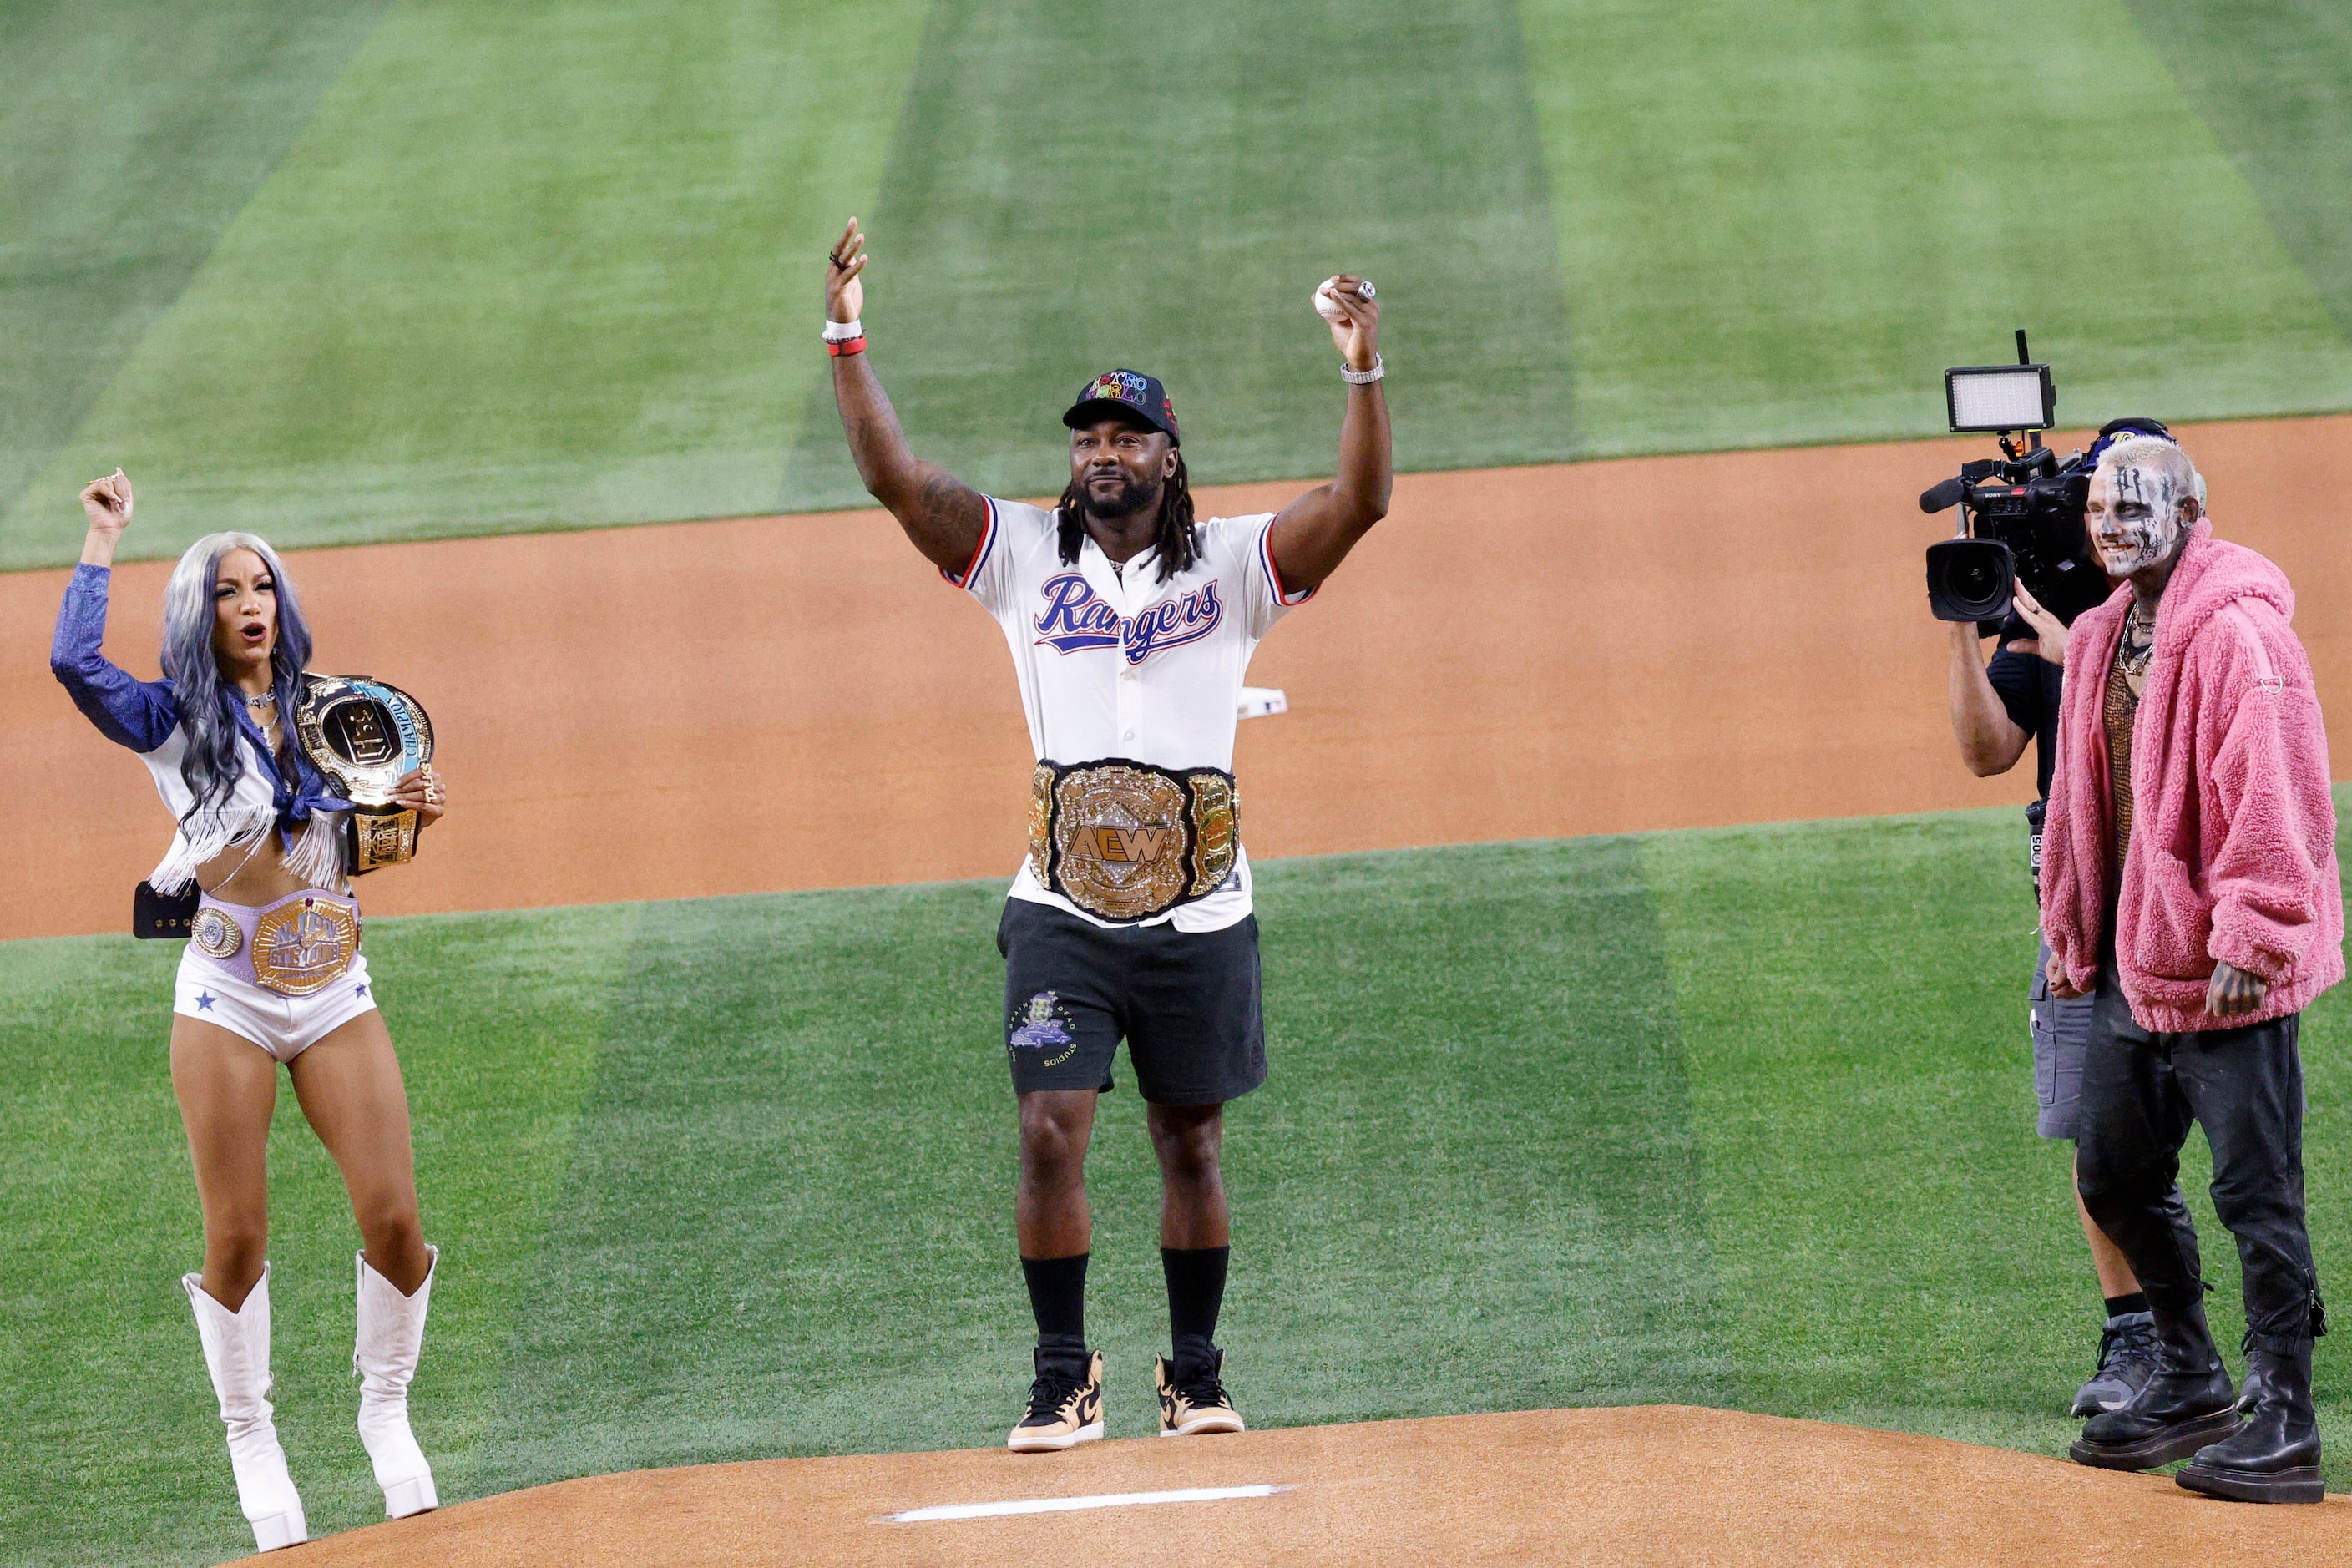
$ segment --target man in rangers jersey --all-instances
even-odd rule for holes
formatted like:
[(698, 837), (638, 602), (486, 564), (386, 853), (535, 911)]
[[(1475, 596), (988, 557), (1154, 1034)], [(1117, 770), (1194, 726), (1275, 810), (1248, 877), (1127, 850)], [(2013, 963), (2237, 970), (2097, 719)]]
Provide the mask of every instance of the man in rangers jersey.
[(1007, 1442), (1015, 1450), (1064, 1449), (1102, 1435), (1102, 1360), (1085, 1342), (1082, 1293), (1091, 1239), (1082, 1163), (1118, 1040), (1126, 1038), (1164, 1184), (1160, 1232), (1173, 1353), (1155, 1362), (1162, 1436), (1241, 1430), (1213, 1340), (1228, 1266), (1229, 1214), (1220, 1170), (1223, 1106), (1266, 1079), (1256, 931), (1231, 770), (1239, 692), (1253, 648), (1289, 609), (1307, 599), (1387, 510), (1392, 472), (1373, 287), (1350, 274), (1326, 280), (1313, 297), (1342, 356), (1347, 393), (1337, 478), (1270, 515), (1195, 519), (1173, 406), (1157, 379), (1122, 368), (1094, 378), (1066, 413), (1071, 480), (1052, 510), (984, 496), (910, 452), (870, 361), (860, 320), (868, 253), (854, 219), (826, 261), (826, 326), (837, 404), (862, 479), (920, 552), (1000, 622), (1011, 648), (1035, 757), (1029, 852), (1011, 889), (997, 938), (1007, 964), (1004, 1037), (1020, 1111), (1019, 1248), (1039, 1334), (1027, 1409)]

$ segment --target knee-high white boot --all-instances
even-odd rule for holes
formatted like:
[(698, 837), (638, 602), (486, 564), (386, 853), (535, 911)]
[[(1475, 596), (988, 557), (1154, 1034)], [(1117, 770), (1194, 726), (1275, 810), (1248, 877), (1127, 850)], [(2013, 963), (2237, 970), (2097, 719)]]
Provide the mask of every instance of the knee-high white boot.
[(202, 1289), (200, 1274), (183, 1275), (224, 1423), (241, 1510), (254, 1530), (257, 1551), (266, 1552), (308, 1541), (306, 1519), (274, 1426), (274, 1407), (267, 1396), (271, 1384), (268, 1268), (268, 1264), (239, 1310), (233, 1313)]
[(407, 1389), (417, 1367), (434, 1276), (437, 1269), (437, 1248), (428, 1247), (428, 1274), (412, 1296), (404, 1296), (359, 1255), (357, 1265), (357, 1330), (353, 1364), (362, 1382), (357, 1427), (384, 1497), (387, 1518), (400, 1518), (438, 1507), (433, 1473), (412, 1432), (407, 1414)]

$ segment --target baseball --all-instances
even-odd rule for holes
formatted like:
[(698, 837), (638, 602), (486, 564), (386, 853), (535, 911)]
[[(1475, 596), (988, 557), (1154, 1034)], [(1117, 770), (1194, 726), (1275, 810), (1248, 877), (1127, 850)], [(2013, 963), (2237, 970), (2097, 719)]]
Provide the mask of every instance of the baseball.
[[(1336, 323), (1343, 318), (1336, 298), (1338, 280), (1336, 276), (1318, 285), (1311, 294), (1311, 302), (1318, 314), (1328, 321)], [(1368, 300), (1374, 297), (1375, 290), (1369, 280), (1364, 280), (1357, 290), (1359, 298)]]

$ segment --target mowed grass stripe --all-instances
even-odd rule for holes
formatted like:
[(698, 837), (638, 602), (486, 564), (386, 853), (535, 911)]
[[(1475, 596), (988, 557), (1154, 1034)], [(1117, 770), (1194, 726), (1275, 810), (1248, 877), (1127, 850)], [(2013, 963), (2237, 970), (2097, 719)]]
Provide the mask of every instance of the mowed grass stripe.
[[(482, 1479), (500, 1489), (609, 1469), (793, 1454), (971, 1446), (994, 1440), (1026, 1388), (1031, 1327), (1010, 1226), (1016, 1137), (1001, 1045), (1002, 967), (992, 944), (1002, 889), (993, 884), (677, 904), (651, 909), (530, 1300)], [(1228, 1115), (1237, 1260), (1223, 1333), (1251, 1420), (1266, 1426), (1558, 1404), (1709, 1399), (1720, 1370), (1703, 1324), (1709, 1289), (1694, 1152), (1660, 953), (1630, 840), (1272, 865), (1263, 880), (1272, 1082)], [(1167, 1347), (1154, 1171), (1129, 1071), (1103, 1106), (1089, 1174), (1096, 1217), (1089, 1331), (1110, 1363), (1113, 1434), (1152, 1431), (1149, 1358)]]
[[(0, 508), (14, 500), (55, 455), (294, 141), (318, 100), (390, 6), (389, 0), (347, 0), (295, 6), (248, 0), (194, 6), (148, 0), (50, 0), (0, 8)], [(72, 495), (48, 496), (48, 519), (70, 529)]]
[(2326, 302), (2341, 331), (2352, 335), (2352, 13), (2332, 0), (2127, 0), (2135, 15), (2188, 98), (2259, 197), (2270, 223)]
[[(2000, 812), (1657, 835), (1643, 845), (1664, 934), (1704, 1167), (1709, 1243), (1719, 1279), (1717, 1324), (1738, 1406), (2061, 1454), (2075, 1434), (2063, 1403), (2090, 1367), (2103, 1310), (2069, 1194), (2069, 1145), (2038, 1139), (2025, 993), (2037, 946), (2021, 820)], [(2352, 1227), (2340, 1197), (2352, 1179), (2352, 997), (2339, 987), (2305, 1014), (2302, 1038), (2309, 1096), (2305, 1157), (2313, 1238), (2324, 1282), (2339, 1280), (2352, 1255)], [(2206, 1194), (2210, 1167), (2201, 1133), (2192, 1135), (2180, 1178), (2200, 1230), (2215, 1332), (2234, 1366), (2243, 1323), (2236, 1256)], [(2317, 1376), (2332, 1485), (2352, 1482), (2352, 1376), (2323, 1341)]]
[[(2011, 325), (2030, 327), (2036, 356), (2055, 364), (2064, 418), (2089, 426), (2129, 411), (2180, 419), (2342, 408), (2352, 397), (2352, 348), (2256, 198), (2119, 0), (2056, 0), (2036, 9), (2030, 39), (2002, 0), (1714, 0), (1667, 7), (1601, 0), (1523, 0), (1523, 16), (1571, 310), (1581, 454), (1768, 446), (1928, 434), (1943, 428), (1939, 367), (2006, 358)], [(2341, 78), (2341, 24), (2325, 39), (2312, 27), (2245, 28), (2232, 50), (2242, 116), (2274, 114), (2273, 81)], [(2321, 45), (2324, 63), (2288, 63), (2266, 43)], [(2342, 171), (2339, 140), (2296, 169)], [(2240, 29), (2242, 7), (2211, 5), (2212, 27)], [(2297, 130), (2273, 119), (2265, 140), (2282, 146)]]
[(814, 342), (819, 310), (810, 263), (848, 211), (870, 207), (920, 32), (925, 0), (789, 5), (560, 3), (528, 6), (430, 0), (394, 11), (326, 96), (308, 129), (66, 447), (0, 514), (0, 566), (70, 559), (76, 485), (120, 462), (141, 480), (142, 509), (133, 552), (166, 556), (210, 528), (251, 527), (288, 545), (757, 512), (772, 505), (807, 390), (827, 362)]
[[(1271, 862), (1261, 876), (1273, 1080), (1229, 1117), (1237, 1270), (1224, 1328), (1234, 1386), (1260, 1425), (1575, 1404), (1690, 1401), (1870, 1423), (2055, 1452), (2071, 1434), (2057, 1410), (2084, 1369), (2098, 1310), (2065, 1193), (2063, 1151), (2035, 1140), (2021, 994), (2033, 941), (2015, 814), (2005, 812)], [(428, 1231), (446, 1248), (416, 1419), (451, 1500), (593, 1470), (763, 1455), (988, 1444), (1012, 1416), (1029, 1329), (1008, 1224), (1015, 1142), (1000, 1037), (993, 882), (371, 922), (369, 949), (409, 1077)], [(244, 1539), (177, 1274), (199, 1257), (199, 1226), (163, 1059), (171, 948), (121, 938), (0, 944), (0, 1221), (21, 1243), (0, 1257), (0, 1369), (16, 1414), (0, 1431), (0, 1563), (165, 1563), (216, 1560)], [(281, 1423), (319, 1528), (366, 1523), (378, 1506), (350, 1425), (351, 1229), (337, 1179), (288, 1098), (273, 1148)], [(1110, 1357), (1114, 1430), (1150, 1430), (1149, 1355), (1164, 1339), (1153, 1171), (1124, 1062), (1091, 1165), (1098, 1229), (1090, 1325)], [(2309, 1178), (2323, 1278), (2351, 1254), (2340, 1194), (2352, 1181), (2352, 1004), (2331, 994), (2306, 1016)], [(2235, 1270), (2191, 1157), (2220, 1335), (2235, 1343)], [(2336, 1449), (2348, 1443), (2341, 1358), (2321, 1347), (2322, 1419)]]
[[(934, 11), (873, 231), (868, 300), (876, 361), (919, 452), (996, 494), (1055, 493), (1067, 479), (1058, 414), (1092, 374), (1123, 364), (1161, 376), (1178, 409), (1194, 478), (1219, 481), (1329, 472), (1344, 397), (1330, 338), (1307, 305), (1312, 285), (1340, 269), (1371, 276), (1391, 310), (1381, 327), (1402, 467), (1445, 468), (1539, 460), (1567, 451), (1573, 422), (1566, 318), (1517, 25), (1505, 0), (1432, 6), (1402, 0), (1234, 0), (1104, 14), (1053, 0), (941, 0)], [(819, 388), (777, 503), (791, 510), (864, 502), (825, 389)]]

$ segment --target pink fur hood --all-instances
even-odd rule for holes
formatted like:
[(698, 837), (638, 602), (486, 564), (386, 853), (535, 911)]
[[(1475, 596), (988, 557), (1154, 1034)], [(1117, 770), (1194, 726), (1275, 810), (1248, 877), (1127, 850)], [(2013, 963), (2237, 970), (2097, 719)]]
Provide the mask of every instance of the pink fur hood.
[[(2185, 1032), (2242, 1026), (2297, 1012), (2345, 975), (2344, 916), (2326, 732), (2307, 656), (2290, 626), (2295, 598), (2282, 571), (2256, 552), (2211, 538), (2210, 523), (2199, 523), (2162, 597), (2132, 745), (2133, 825), (2121, 877), (2116, 938), (2119, 983), (2140, 1026), (2157, 1032)], [(2095, 982), (2111, 846), (2108, 759), (2103, 713), (2105, 683), (2133, 594), (2127, 584), (2072, 627), (2043, 848), (2042, 922), (2055, 962), (2075, 985)], [(2226, 1021), (2208, 1016), (2202, 1005), (2215, 961), (2224, 961), (2268, 982), (2261, 1007)]]

